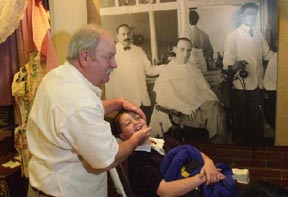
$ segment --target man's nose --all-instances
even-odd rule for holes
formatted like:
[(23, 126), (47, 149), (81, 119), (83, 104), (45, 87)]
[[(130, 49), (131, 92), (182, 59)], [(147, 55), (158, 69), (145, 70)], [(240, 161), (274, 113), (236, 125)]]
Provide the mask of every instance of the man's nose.
[(126, 34), (124, 36), (125, 39), (129, 38), (129, 36), (130, 35)]
[(111, 61), (111, 67), (113, 68), (117, 68), (118, 66), (115, 60), (115, 59), (114, 57)]

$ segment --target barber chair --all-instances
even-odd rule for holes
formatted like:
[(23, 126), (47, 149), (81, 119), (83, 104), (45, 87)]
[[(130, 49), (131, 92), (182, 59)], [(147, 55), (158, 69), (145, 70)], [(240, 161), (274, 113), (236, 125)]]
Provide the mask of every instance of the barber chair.
[[(164, 113), (168, 114), (170, 121), (172, 125), (168, 130), (169, 131), (164, 132), (163, 129), (162, 129), (162, 133), (164, 138), (170, 137), (174, 138), (182, 143), (209, 143), (209, 134), (204, 125), (194, 120), (192, 116), (188, 115), (174, 109), (172, 109), (156, 104), (155, 109)], [(161, 129), (162, 127), (161, 122), (160, 124)]]
[[(111, 183), (110, 185), (111, 189), (114, 189), (115, 191), (113, 194), (109, 189), (109, 193), (110, 192), (108, 196), (111, 197), (117, 196), (118, 197), (136, 197), (136, 195), (132, 189), (132, 188), (129, 181), (128, 174), (128, 162), (129, 161), (125, 160), (116, 167), (112, 169), (109, 170), (109, 176), (110, 174), (108, 181), (109, 184), (109, 180), (113, 182), (113, 187)], [(116, 196), (115, 194), (116, 192)]]

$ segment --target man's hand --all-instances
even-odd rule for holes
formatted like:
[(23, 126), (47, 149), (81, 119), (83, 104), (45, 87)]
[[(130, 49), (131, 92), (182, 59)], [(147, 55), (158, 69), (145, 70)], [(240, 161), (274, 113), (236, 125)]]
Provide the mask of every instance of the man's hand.
[(142, 110), (137, 106), (129, 101), (121, 98), (116, 98), (114, 99), (102, 100), (103, 106), (105, 110), (105, 114), (108, 114), (119, 111), (119, 110), (124, 109), (128, 111), (131, 111), (136, 113), (140, 115), (140, 117), (146, 120), (146, 116)]
[(132, 111), (138, 114), (142, 118), (145, 120), (146, 120), (146, 116), (142, 110), (137, 106), (130, 102), (130, 101), (123, 99), (122, 104), (122, 108), (128, 111)]
[(151, 127), (146, 127), (148, 128), (143, 128), (136, 132), (131, 136), (129, 140), (131, 139), (132, 140), (136, 143), (136, 147), (137, 146), (141, 145), (146, 142), (149, 137), (151, 133), (152, 129)]

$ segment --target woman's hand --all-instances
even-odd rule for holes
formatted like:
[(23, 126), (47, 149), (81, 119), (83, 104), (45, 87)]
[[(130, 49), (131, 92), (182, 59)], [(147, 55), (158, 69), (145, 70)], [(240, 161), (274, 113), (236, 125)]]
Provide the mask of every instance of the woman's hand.
[(213, 184), (219, 182), (219, 181), (224, 179), (226, 177), (220, 171), (220, 169), (217, 169), (213, 161), (209, 158), (205, 158), (204, 160), (204, 164), (200, 172), (200, 177), (205, 176), (206, 176), (206, 185)]

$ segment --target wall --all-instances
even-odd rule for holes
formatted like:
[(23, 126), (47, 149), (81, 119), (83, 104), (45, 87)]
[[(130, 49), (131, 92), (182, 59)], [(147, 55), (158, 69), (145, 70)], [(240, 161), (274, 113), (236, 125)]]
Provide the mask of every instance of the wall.
[(60, 65), (66, 60), (66, 54), (67, 46), (73, 32), (80, 27), (85, 24), (87, 24), (87, 8), (86, 1), (80, 0), (49, 0), (50, 13), (51, 19), (51, 23), (52, 39), (55, 46)]
[(279, 53), (279, 57), (278, 81), (277, 104), (276, 118), (277, 116), (276, 124), (276, 134), (275, 145), (288, 145), (288, 133), (287, 135), (288, 127), (287, 121), (288, 119), (288, 111), (287, 113), (288, 105), (288, 93), (287, 89), (288, 79), (288, 63), (287, 59), (288, 53), (288, 12), (287, 13), (288, 7), (288, 0), (279, 0)]
[(249, 169), (250, 177), (251, 181), (259, 180), (263, 180), (267, 181), (272, 182), (288, 189), (288, 147), (281, 146), (277, 147), (273, 146), (269, 147), (263, 146), (251, 146), (247, 147), (243, 146), (223, 145), (197, 145), (193, 144), (197, 147), (203, 152), (213, 159), (215, 163), (221, 162), (229, 165), (233, 168), (245, 168)]

